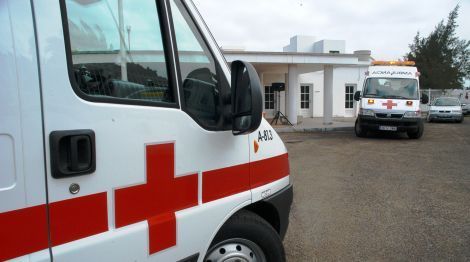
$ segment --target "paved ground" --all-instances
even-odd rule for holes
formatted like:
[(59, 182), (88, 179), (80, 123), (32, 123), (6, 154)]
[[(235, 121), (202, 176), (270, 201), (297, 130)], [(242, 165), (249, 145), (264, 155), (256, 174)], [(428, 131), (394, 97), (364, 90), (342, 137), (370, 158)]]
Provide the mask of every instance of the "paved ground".
[(437, 123), (426, 124), (424, 136), (419, 140), (410, 140), (404, 135), (376, 135), (371, 138), (356, 138), (353, 132), (312, 133), (286, 133), (282, 135), (289, 151), (292, 178), (294, 186), (294, 198), (289, 229), (284, 242), (288, 261), (470, 261), (470, 120), (468, 116), (463, 124)]
[[(355, 118), (343, 118), (338, 117), (333, 119), (333, 123), (326, 125), (323, 122), (323, 118), (306, 118), (302, 119), (302, 122), (295, 126), (291, 126), (286, 124), (282, 125), (278, 122), (281, 125), (275, 125), (273, 126), (278, 133), (293, 132), (316, 132), (321, 131), (319, 132), (332, 131), (349, 131), (354, 130)], [(268, 119), (268, 122), (271, 122), (271, 119)]]

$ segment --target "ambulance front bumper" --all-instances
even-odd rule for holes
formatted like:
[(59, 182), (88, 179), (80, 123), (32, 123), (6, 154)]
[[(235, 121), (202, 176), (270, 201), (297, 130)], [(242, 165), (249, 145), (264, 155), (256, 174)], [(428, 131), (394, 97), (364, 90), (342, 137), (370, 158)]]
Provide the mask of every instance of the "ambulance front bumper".
[(282, 240), (283, 240), (287, 231), (289, 223), (289, 216), (291, 208), (291, 205), (293, 201), (293, 187), (291, 183), (289, 185), (273, 195), (263, 200), (263, 201), (267, 202), (273, 206), (277, 211), (279, 215), (279, 234)]
[(407, 132), (409, 131), (414, 132), (418, 131), (419, 126), (423, 123), (423, 118), (405, 118), (403, 117), (398, 119), (388, 118), (378, 118), (374, 116), (367, 116), (359, 115), (358, 117), (361, 128), (369, 130), (381, 130), (381, 127), (396, 127), (396, 131), (401, 132)]

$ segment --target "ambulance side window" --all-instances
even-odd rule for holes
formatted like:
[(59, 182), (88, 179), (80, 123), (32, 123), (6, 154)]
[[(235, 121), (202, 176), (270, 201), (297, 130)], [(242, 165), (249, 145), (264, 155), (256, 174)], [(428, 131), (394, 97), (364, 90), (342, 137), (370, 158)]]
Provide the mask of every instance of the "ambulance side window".
[(85, 99), (93, 101), (117, 103), (151, 105), (177, 107), (176, 90), (169, 84), (168, 67), (160, 24), (159, 11), (155, 0), (143, 0), (138, 2), (127, 0), (65, 0), (63, 3), (64, 31), (69, 44), (69, 74), (76, 93)]
[(224, 97), (230, 97), (230, 88), (227, 80), (225, 76), (206, 42), (181, 0), (171, 0), (171, 10), (176, 41), (178, 59), (180, 70), (182, 87), (183, 91), (181, 97), (184, 110), (192, 117), (203, 127), (210, 130), (226, 130), (230, 129), (230, 124), (224, 115), (230, 107), (229, 103), (224, 102)]

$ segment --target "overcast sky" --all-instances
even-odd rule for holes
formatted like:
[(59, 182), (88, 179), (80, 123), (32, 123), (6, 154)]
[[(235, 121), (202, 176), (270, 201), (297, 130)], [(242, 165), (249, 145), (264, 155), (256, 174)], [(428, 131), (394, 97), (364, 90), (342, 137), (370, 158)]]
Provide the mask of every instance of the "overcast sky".
[(457, 35), (470, 41), (470, 0), (363, 0), (359, 1), (351, 0), (205, 0), (193, 0), (203, 16), (219, 45), (224, 46), (244, 46), (246, 50), (261, 51), (282, 51), (282, 47), (289, 44), (289, 38), (294, 35), (311, 35), (316, 36), (317, 40), (328, 39), (335, 39), (346, 40), (346, 52), (351, 53), (355, 50), (367, 49), (372, 51), (372, 56), (376, 59), (395, 59), (400, 58), (409, 50), (408, 46), (418, 30), (423, 35), (429, 34), (440, 20), (447, 17), (448, 13), (459, 3), (461, 7), (459, 13)]

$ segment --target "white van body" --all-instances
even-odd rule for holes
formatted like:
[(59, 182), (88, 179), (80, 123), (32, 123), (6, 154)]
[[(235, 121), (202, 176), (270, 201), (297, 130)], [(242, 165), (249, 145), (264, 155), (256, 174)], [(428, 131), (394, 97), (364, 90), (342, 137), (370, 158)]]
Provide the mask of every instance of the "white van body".
[[(187, 95), (186, 85), (202, 82), (195, 77), (183, 79), (187, 69), (207, 62), (214, 66), (214, 83), (231, 82), (230, 70), (191, 0), (162, 0), (146, 2), (82, 0), (50, 1), (6, 0), (0, 2), (0, 118), (0, 260), (29, 261), (161, 261), (203, 261), (216, 235), (229, 219), (244, 209), (264, 219), (282, 238), (286, 231), (292, 198), (287, 151), (279, 136), (265, 120), (250, 134), (234, 135), (230, 128), (207, 127), (201, 124), (206, 116), (198, 117), (206, 108), (194, 112), (188, 105), (194, 94)], [(191, 29), (202, 50), (176, 50), (185, 47), (184, 38), (178, 37), (178, 28)], [(93, 93), (85, 88), (100, 90), (105, 86), (92, 70), (103, 73), (102, 79), (107, 78), (106, 87), (114, 87), (110, 93)], [(148, 43), (148, 47), (159, 41), (163, 42), (164, 50), (156, 51), (132, 50)], [(96, 34), (97, 45), (110, 51), (97, 51), (91, 40), (78, 41), (76, 37)], [(118, 34), (111, 33), (118, 27), (130, 33), (129, 42)], [(135, 22), (127, 29), (116, 24), (124, 19)], [(74, 14), (82, 10), (87, 14), (99, 16), (97, 20)], [(119, 96), (116, 91), (126, 92), (127, 85), (137, 92)], [(132, 84), (131, 77), (149, 82), (145, 84)], [(173, 97), (164, 101), (161, 95), (173, 91)], [(163, 33), (152, 38), (150, 32), (158, 31), (159, 26)], [(165, 81), (161, 90), (153, 87)], [(181, 13), (180, 20), (175, 19), (177, 11)], [(121, 79), (110, 79), (114, 73)], [(63, 166), (71, 161), (73, 167)], [(93, 27), (86, 23), (97, 22)], [(105, 38), (107, 45), (100, 45)]]
[(420, 109), (419, 78), (419, 74), (416, 67), (412, 66), (380, 65), (374, 65), (369, 67), (360, 99), (359, 113), (355, 128), (356, 134), (363, 136), (370, 130), (380, 131), (405, 132), (412, 136), (420, 133), (422, 135), (423, 128)]

